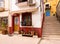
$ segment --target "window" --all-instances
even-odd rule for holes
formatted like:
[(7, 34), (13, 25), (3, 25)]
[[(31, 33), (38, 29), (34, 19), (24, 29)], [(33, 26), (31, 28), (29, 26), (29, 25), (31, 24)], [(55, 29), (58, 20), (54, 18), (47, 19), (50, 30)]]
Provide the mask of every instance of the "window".
[(28, 1), (26, 0), (18, 0), (18, 3)]
[(0, 0), (0, 7), (4, 7), (4, 0)]
[(8, 17), (0, 17), (0, 30), (4, 28), (5, 29), (7, 29), (8, 25)]
[(49, 7), (49, 4), (46, 4), (46, 7)]
[(32, 18), (31, 13), (23, 13), (22, 16), (22, 21), (21, 25), (24, 26), (32, 26)]

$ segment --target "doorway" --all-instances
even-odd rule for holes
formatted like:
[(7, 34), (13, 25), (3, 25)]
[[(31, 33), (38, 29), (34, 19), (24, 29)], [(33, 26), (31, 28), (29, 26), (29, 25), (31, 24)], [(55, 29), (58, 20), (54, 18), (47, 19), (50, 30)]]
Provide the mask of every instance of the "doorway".
[(50, 10), (46, 10), (46, 16), (50, 16)]
[(12, 24), (13, 30), (14, 32), (18, 32), (19, 30), (20, 25), (19, 21), (20, 23), (20, 18), (18, 14), (15, 14), (12, 18)]

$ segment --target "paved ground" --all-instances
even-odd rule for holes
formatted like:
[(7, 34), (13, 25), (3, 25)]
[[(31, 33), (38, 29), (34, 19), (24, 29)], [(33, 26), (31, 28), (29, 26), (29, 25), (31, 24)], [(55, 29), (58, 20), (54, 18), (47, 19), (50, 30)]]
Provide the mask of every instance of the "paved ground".
[(29, 37), (23, 37), (20, 35), (16, 35), (9, 37), (11, 36), (5, 35), (1, 35), (0, 33), (0, 44), (39, 44), (41, 39), (41, 38)]
[(44, 39), (42, 40), (41, 40), (40, 44), (60, 44), (60, 39)]
[(11, 36), (5, 35), (1, 35), (0, 33), (0, 44), (60, 44), (60, 40), (59, 37), (55, 38), (56, 37), (52, 38), (51, 37), (49, 38), (42, 38), (42, 41), (41, 38), (39, 38), (31, 37), (33, 38), (29, 37), (23, 37), (20, 35), (16, 35), (9, 37)]

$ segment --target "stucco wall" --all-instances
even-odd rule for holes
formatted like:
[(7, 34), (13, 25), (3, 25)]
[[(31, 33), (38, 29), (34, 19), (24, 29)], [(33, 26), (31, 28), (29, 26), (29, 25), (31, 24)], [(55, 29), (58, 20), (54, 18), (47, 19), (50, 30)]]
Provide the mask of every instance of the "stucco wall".
[(5, 2), (5, 10), (9, 10), (10, 4), (9, 6), (10, 1), (8, 0), (4, 0)]
[(32, 23), (33, 27), (39, 27), (37, 28), (41, 27), (42, 21), (42, 14), (43, 16), (42, 11), (41, 13), (39, 9), (38, 11), (37, 11), (33, 13), (32, 14)]
[(12, 27), (12, 17), (13, 16), (9, 15), (8, 20), (8, 27)]
[(9, 11), (5, 12), (0, 12), (0, 17), (8, 17), (9, 13)]
[(56, 6), (57, 6), (59, 0), (49, 0), (46, 2), (46, 0), (44, 0), (45, 5), (47, 3), (50, 3), (51, 9), (50, 13), (51, 11), (51, 17), (54, 13), (55, 15), (56, 10)]
[(14, 11), (19, 10), (21, 9), (16, 5), (16, 0), (10, 0), (10, 11)]
[[(42, 11), (40, 11), (40, 7), (39, 6), (40, 5), (40, 0), (36, 0), (36, 7), (38, 7), (38, 10), (36, 12), (32, 12), (32, 25), (33, 25), (33, 27), (37, 27), (40, 28), (42, 26), (43, 9), (42, 9)], [(16, 5), (16, 0), (12, 0), (10, 1), (10, 11), (16, 11), (17, 10), (25, 9), (25, 8), (20, 8)], [(11, 25), (11, 16), (9, 17), (10, 20), (9, 20), (9, 26), (13, 26)], [(20, 26), (21, 26), (21, 18), (22, 18), (22, 15), (20, 14)], [(27, 8), (27, 7), (26, 8)], [(43, 8), (43, 7), (42, 7)]]
[[(16, 5), (17, 1), (15, 0), (10, 0), (10, 11), (14, 11), (23, 10), (27, 8), (28, 9), (30, 7), (19, 7)], [(40, 4), (40, 0), (35, 0), (36, 2), (36, 6), (37, 8)]]
[[(0, 17), (8, 17), (9, 13), (9, 11), (2, 11), (4, 12), (0, 12)], [(5, 10), (9, 10), (9, 0), (4, 0), (5, 7), (4, 5), (5, 9)]]

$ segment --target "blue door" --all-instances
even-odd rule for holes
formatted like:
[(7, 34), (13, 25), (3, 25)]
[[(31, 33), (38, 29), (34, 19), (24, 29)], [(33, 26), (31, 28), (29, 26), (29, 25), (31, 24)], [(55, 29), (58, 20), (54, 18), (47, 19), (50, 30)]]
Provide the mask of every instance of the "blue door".
[(50, 10), (46, 10), (46, 16), (50, 16)]

